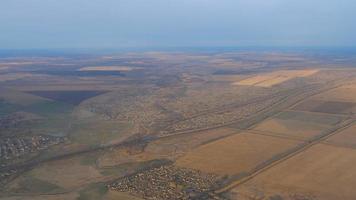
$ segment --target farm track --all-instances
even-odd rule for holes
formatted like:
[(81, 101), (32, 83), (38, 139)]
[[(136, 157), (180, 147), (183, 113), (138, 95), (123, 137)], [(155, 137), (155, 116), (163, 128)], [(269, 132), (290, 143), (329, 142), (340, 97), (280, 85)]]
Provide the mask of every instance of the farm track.
[[(133, 145), (141, 143), (146, 143), (151, 142), (165, 138), (175, 137), (186, 134), (191, 134), (198, 133), (201, 131), (212, 130), (218, 128), (224, 127), (228, 127), (237, 123), (241, 123), (245, 124), (240, 130), (252, 128), (256, 124), (271, 116), (278, 114), (282, 109), (286, 109), (300, 102), (306, 98), (326, 91), (338, 87), (343, 84), (345, 80), (340, 80), (326, 85), (328, 85), (327, 87), (320, 89), (320, 85), (311, 85), (308, 87), (298, 88), (292, 91), (289, 91), (287, 95), (279, 101), (265, 109), (261, 110), (250, 117), (246, 119), (239, 119), (239, 120), (217, 126), (210, 127), (202, 129), (198, 129), (175, 133), (169, 134), (163, 136), (157, 137), (143, 138), (126, 141), (116, 144), (92, 148), (74, 152), (43, 159), (33, 160), (29, 162), (23, 163), (2, 167), (0, 167), (0, 172), (4, 172), (10, 170), (16, 170), (20, 172), (20, 173), (13, 177), (10, 181), (25, 172), (32, 169), (37, 166), (44, 163), (69, 158), (80, 155), (94, 152), (107, 150), (107, 149), (124, 147)], [(217, 111), (213, 111), (214, 114)]]

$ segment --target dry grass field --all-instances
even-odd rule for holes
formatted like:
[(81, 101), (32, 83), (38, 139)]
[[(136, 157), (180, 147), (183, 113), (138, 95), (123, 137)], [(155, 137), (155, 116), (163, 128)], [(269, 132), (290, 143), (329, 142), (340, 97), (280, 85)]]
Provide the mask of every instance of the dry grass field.
[(222, 175), (235, 175), (245, 173), (250, 171), (260, 164), (272, 158), (276, 155), (296, 146), (299, 143), (296, 141), (255, 134), (244, 132), (215, 141), (201, 146), (191, 151), (184, 156), (178, 159), (176, 163), (177, 166), (201, 170), (200, 171)]
[(334, 116), (315, 113), (305, 112), (285, 111), (273, 117), (268, 119), (261, 123), (256, 125), (253, 130), (261, 131), (264, 133), (284, 137), (307, 140), (320, 134), (324, 131), (341, 121), (345, 118), (340, 116)]
[(267, 87), (271, 87), (291, 79), (299, 77), (306, 77), (314, 74), (318, 72), (319, 70), (314, 69), (312, 70), (283, 70), (267, 73), (260, 75), (255, 76), (239, 81), (232, 84), (237, 85), (247, 85), (252, 86)]
[(316, 112), (335, 114), (352, 114), (356, 113), (356, 86), (353, 84), (348, 84), (326, 92), (320, 94), (312, 97), (302, 102), (294, 107), (293, 109), (298, 110)]
[(345, 85), (329, 91), (323, 93), (315, 96), (312, 99), (316, 100), (327, 101), (349, 102), (351, 102), (356, 103), (356, 84), (348, 84), (350, 85)]
[(356, 112), (356, 103), (350, 102), (329, 101), (309, 100), (307, 100), (295, 106), (293, 109), (302, 111), (317, 112), (321, 113), (338, 114), (352, 114)]
[(327, 139), (324, 143), (338, 146), (342, 146), (352, 148), (356, 148), (356, 125), (353, 125), (341, 131), (337, 134)]
[(292, 200), (297, 199), (314, 199), (333, 200), (338, 199), (347, 200), (351, 200), (355, 199), (356, 193), (354, 187), (356, 183), (356, 172), (354, 169), (356, 162), (356, 150), (348, 148), (319, 144), (293, 157), (278, 165), (271, 168), (239, 187), (232, 190), (235, 195), (235, 199), (268, 199), (268, 197), (278, 196), (282, 199)]

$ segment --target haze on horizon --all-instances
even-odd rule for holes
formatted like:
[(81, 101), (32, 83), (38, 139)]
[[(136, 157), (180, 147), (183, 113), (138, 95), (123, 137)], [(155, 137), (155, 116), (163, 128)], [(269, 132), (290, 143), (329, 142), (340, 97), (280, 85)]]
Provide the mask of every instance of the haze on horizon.
[(138, 0), (19, 0), (2, 0), (0, 8), (0, 49), (33, 48), (108, 48), (198, 46), (356, 46), (356, 1), (352, 0), (223, 0), (154, 0), (150, 1)]

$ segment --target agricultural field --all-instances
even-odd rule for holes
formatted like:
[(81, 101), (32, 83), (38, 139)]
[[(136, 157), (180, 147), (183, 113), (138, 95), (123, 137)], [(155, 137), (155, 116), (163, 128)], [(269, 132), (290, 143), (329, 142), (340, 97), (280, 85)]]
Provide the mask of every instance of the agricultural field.
[(347, 117), (339, 116), (327, 115), (316, 113), (311, 113), (291, 111), (285, 111), (278, 114), (255, 126), (251, 131), (257, 131), (257, 133), (262, 133), (269, 134), (282, 137), (305, 140), (315, 137), (321, 134), (328, 129), (345, 119)]
[(325, 144), (330, 144), (332, 145), (345, 147), (354, 148), (356, 147), (356, 138), (355, 131), (356, 125), (352, 125), (342, 130), (337, 134), (331, 137), (324, 141)]
[(28, 199), (33, 200), (51, 199), (88, 200), (199, 199), (277, 199), (281, 197), (293, 200), (322, 198), (337, 199), (351, 199), (356, 197), (351, 188), (356, 185), (352, 166), (356, 141), (353, 134), (355, 129), (356, 79), (355, 57), (348, 54), (341, 61), (339, 55), (321, 54), (270, 52), (223, 52), (139, 52), (90, 55), (64, 54), (46, 56), (0, 57), (0, 200)]
[(313, 112), (317, 112), (335, 114), (354, 114), (356, 111), (356, 88), (354, 84), (349, 84), (344, 86), (340, 87), (334, 89), (311, 98), (299, 104), (294, 107), (295, 110), (300, 110)]
[(355, 113), (356, 109), (356, 103), (352, 102), (347, 102), (329, 101), (309, 100), (297, 105), (294, 109), (296, 110), (325, 113), (334, 114), (351, 114)]
[(236, 187), (232, 191), (234, 197), (231, 199), (267, 199), (273, 197), (283, 199), (326, 199), (324, 200), (342, 199), (349, 200), (354, 199), (355, 195), (354, 185), (356, 180), (355, 178), (356, 174), (353, 168), (356, 161), (356, 154), (355, 149), (319, 144), (301, 153), (270, 169), (244, 184), (240, 187)]
[(314, 69), (312, 70), (283, 70), (264, 74), (251, 77), (234, 83), (232, 84), (237, 85), (246, 85), (251, 86), (266, 87), (270, 87), (276, 85), (294, 78), (301, 77), (306, 77), (318, 72), (318, 70)]
[(321, 100), (326, 101), (326, 100), (342, 102), (351, 102), (355, 103), (356, 101), (356, 84), (348, 84), (334, 89), (321, 94), (315, 96), (315, 97), (312, 98), (316, 100)]
[(298, 145), (298, 141), (289, 140), (244, 132), (200, 146), (177, 160), (176, 165), (182, 167), (197, 169), (206, 172), (218, 174), (223, 176), (226, 175), (236, 175), (248, 173), (258, 166), (269, 160), (273, 159), (273, 156), (280, 154)]

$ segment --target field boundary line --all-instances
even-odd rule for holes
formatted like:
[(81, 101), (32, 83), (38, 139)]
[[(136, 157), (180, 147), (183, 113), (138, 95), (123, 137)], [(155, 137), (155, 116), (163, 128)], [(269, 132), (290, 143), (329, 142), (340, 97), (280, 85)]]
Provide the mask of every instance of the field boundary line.
[(286, 109), (285, 111), (295, 112), (306, 113), (314, 114), (319, 115), (317, 114), (322, 115), (336, 116), (339, 117), (348, 117), (351, 115), (349, 114), (344, 114), (340, 113), (342, 114), (334, 113), (318, 112), (309, 111), (305, 110), (294, 110), (293, 108), (291, 109)]
[(246, 133), (250, 133), (251, 134), (267, 136), (277, 138), (289, 140), (293, 141), (306, 142), (309, 140), (307, 139), (299, 138), (295, 137), (285, 136), (279, 133), (273, 132), (268, 132), (252, 129), (250, 130), (246, 130)]

